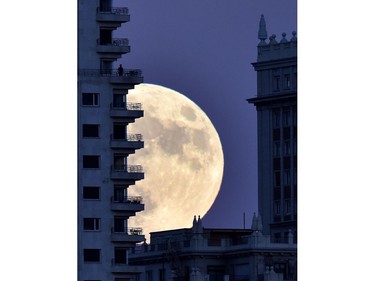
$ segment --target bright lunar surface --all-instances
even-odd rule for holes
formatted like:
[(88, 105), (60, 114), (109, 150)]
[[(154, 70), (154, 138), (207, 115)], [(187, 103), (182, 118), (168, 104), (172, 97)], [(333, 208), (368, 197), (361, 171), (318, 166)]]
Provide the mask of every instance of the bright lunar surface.
[(142, 133), (145, 146), (127, 158), (130, 165), (139, 164), (144, 167), (145, 179), (138, 182), (134, 185), (129, 187), (128, 192), (130, 196), (142, 196), (146, 209), (129, 219), (129, 227), (142, 227), (148, 241), (150, 232), (191, 227), (194, 215), (203, 216), (211, 207), (219, 191), (223, 175), (224, 159), (220, 139), (213, 125), (207, 116), (196, 104), (180, 93), (165, 87), (149, 84), (140, 84), (130, 91), (127, 97), (127, 103), (141, 103), (144, 111), (144, 117), (138, 119), (128, 127), (128, 134)]

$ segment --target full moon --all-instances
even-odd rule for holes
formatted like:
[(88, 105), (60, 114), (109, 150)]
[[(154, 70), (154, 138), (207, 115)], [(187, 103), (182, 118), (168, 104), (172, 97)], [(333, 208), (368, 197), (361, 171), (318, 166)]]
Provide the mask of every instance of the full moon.
[(127, 96), (127, 102), (134, 103), (141, 103), (144, 111), (144, 116), (128, 126), (128, 134), (143, 134), (144, 147), (128, 157), (128, 164), (139, 164), (143, 166), (145, 178), (129, 188), (128, 192), (130, 196), (142, 196), (146, 209), (129, 219), (129, 227), (142, 227), (147, 239), (150, 232), (191, 227), (194, 214), (203, 217), (213, 204), (221, 186), (224, 166), (224, 156), (219, 136), (207, 115), (193, 102), (183, 95), (171, 89), (157, 85), (147, 84), (139, 84)]

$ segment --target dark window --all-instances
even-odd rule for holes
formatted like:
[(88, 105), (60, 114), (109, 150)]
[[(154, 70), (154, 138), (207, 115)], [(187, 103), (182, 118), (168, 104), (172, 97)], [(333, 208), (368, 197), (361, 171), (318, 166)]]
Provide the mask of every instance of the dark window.
[(82, 93), (82, 105), (87, 106), (98, 106), (99, 104), (99, 93)]
[(279, 187), (281, 183), (281, 172), (279, 171), (275, 171), (274, 174), (274, 185), (275, 187)]
[(281, 162), (280, 158), (274, 158), (273, 161), (273, 169), (276, 170), (280, 170), (281, 168)]
[(283, 152), (285, 157), (286, 156), (290, 155), (291, 150), (290, 146), (290, 142), (291, 141), (287, 140), (285, 141), (284, 142), (284, 147)]
[(291, 125), (291, 113), (289, 109), (287, 108), (288, 109), (284, 109), (283, 112), (283, 126), (286, 127)]
[(279, 128), (280, 126), (280, 110), (273, 110), (273, 128)]
[(99, 156), (95, 155), (84, 155), (83, 158), (83, 168), (99, 168), (100, 158)]
[(84, 186), (83, 189), (83, 199), (94, 199), (92, 200), (100, 199), (100, 187), (92, 186)]
[(284, 198), (290, 198), (291, 196), (291, 186), (285, 186), (284, 189)]
[(289, 157), (284, 157), (283, 160), (284, 169), (290, 169), (291, 165), (291, 158)]
[(287, 186), (289, 186), (291, 183), (291, 175), (290, 170), (284, 170), (283, 175), (283, 184)]
[(126, 128), (126, 124), (124, 123), (114, 123), (113, 126), (113, 139), (121, 139), (123, 140), (127, 138)]
[(118, 264), (127, 264), (127, 249), (125, 248), (120, 248), (116, 247), (114, 250), (115, 258), (115, 263)]
[(159, 281), (165, 281), (165, 269), (159, 269)]
[(280, 143), (281, 142), (278, 141), (274, 142), (274, 157), (280, 157)]
[(113, 94), (113, 107), (118, 108), (125, 108), (126, 106), (126, 95), (124, 94)]
[(280, 139), (280, 129), (273, 129), (273, 140), (275, 141), (279, 141)]
[(290, 76), (288, 73), (288, 75), (284, 75), (285, 88), (288, 89), (290, 89), (291, 85)]
[(146, 273), (146, 281), (152, 281), (153, 280), (152, 275), (153, 277), (152, 270), (147, 270)]
[(99, 262), (100, 260), (100, 249), (84, 249), (84, 261), (87, 262)]
[(286, 139), (290, 139), (291, 135), (290, 137), (290, 131), (291, 133), (290, 127), (285, 127), (287, 128), (283, 128), (283, 138)]
[(114, 169), (117, 170), (125, 170), (126, 168), (126, 157), (128, 156), (121, 154), (115, 154), (114, 157)]
[(290, 199), (286, 199), (285, 201), (284, 199), (284, 213), (286, 214), (290, 214), (291, 212), (291, 201)]
[(274, 188), (274, 200), (280, 200), (281, 198), (281, 188)]
[(127, 220), (127, 218), (125, 217), (114, 217), (114, 232), (118, 232), (122, 233), (126, 232)]
[(95, 231), (101, 230), (100, 229), (100, 219), (98, 218), (84, 218), (83, 221), (84, 227), (83, 225), (84, 230)]
[(82, 133), (83, 131), (83, 137), (99, 137), (99, 125), (95, 124), (83, 124)]
[(101, 29), (100, 32), (100, 45), (108, 45), (112, 44), (112, 30), (106, 29)]
[(117, 202), (124, 202), (126, 198), (126, 194), (127, 186), (123, 185), (115, 185), (114, 188), (114, 201)]
[(274, 76), (274, 90), (280, 90), (280, 76)]
[(275, 200), (274, 203), (274, 214), (279, 215), (281, 212), (281, 202), (279, 200)]

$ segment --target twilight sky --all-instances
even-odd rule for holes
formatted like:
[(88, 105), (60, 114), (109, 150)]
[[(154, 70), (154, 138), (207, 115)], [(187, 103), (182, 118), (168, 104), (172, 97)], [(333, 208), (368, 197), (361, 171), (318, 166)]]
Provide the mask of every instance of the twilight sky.
[(140, 68), (144, 75), (144, 82), (165, 86), (182, 93), (198, 105), (208, 116), (214, 125), (221, 139), (225, 160), (224, 175), (220, 192), (214, 204), (204, 218), (204, 227), (214, 227), (243, 228), (243, 213), (246, 212), (246, 227), (250, 227), (252, 213), (257, 210), (257, 165), (256, 142), (256, 109), (245, 100), (256, 95), (256, 74), (251, 65), (256, 59), (258, 41), (257, 36), (260, 15), (264, 14), (266, 19), (268, 35), (276, 34), (276, 40), (280, 40), (283, 32), (287, 33), (286, 38), (290, 40), (292, 31), (297, 30), (297, 0), (191, 0), (187, 1), (165, 0), (146, 0), (128, 1), (114, 0), (113, 6), (125, 6), (129, 8), (131, 19), (129, 23), (125, 24), (113, 35), (117, 38), (128, 38), (131, 46), (131, 53), (123, 56), (119, 62), (126, 68)]

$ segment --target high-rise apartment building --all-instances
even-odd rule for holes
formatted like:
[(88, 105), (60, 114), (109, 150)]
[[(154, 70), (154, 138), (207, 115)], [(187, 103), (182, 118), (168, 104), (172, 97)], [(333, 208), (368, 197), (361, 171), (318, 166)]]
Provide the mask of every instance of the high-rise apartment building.
[(128, 163), (128, 155), (143, 147), (142, 134), (131, 135), (126, 132), (128, 124), (143, 116), (142, 105), (137, 103), (127, 103), (127, 92), (136, 85), (143, 82), (141, 71), (124, 69), (116, 61), (131, 50), (126, 38), (114, 38), (114, 32), (130, 19), (127, 7), (112, 7), (112, 0), (78, 0), (78, 277), (78, 281), (101, 280), (127, 281), (136, 279), (143, 268), (128, 265), (128, 252), (135, 244), (145, 240), (140, 227), (131, 224), (131, 217), (144, 209), (141, 196), (128, 196), (128, 189), (138, 181), (144, 178), (142, 167), (136, 163)]
[(248, 102), (254, 104), (257, 110), (258, 160), (258, 208), (263, 220), (263, 232), (272, 236), (277, 241), (287, 240), (289, 229), (291, 229), (295, 238), (297, 233), (297, 40), (295, 31), (290, 40), (286, 40), (286, 34), (282, 33), (282, 39), (277, 43), (275, 35), (270, 36), (267, 43), (267, 36), (266, 23), (262, 14), (259, 26), (258, 38), (259, 38), (257, 62), (252, 64), (257, 73), (257, 94), (255, 98), (248, 99)]

